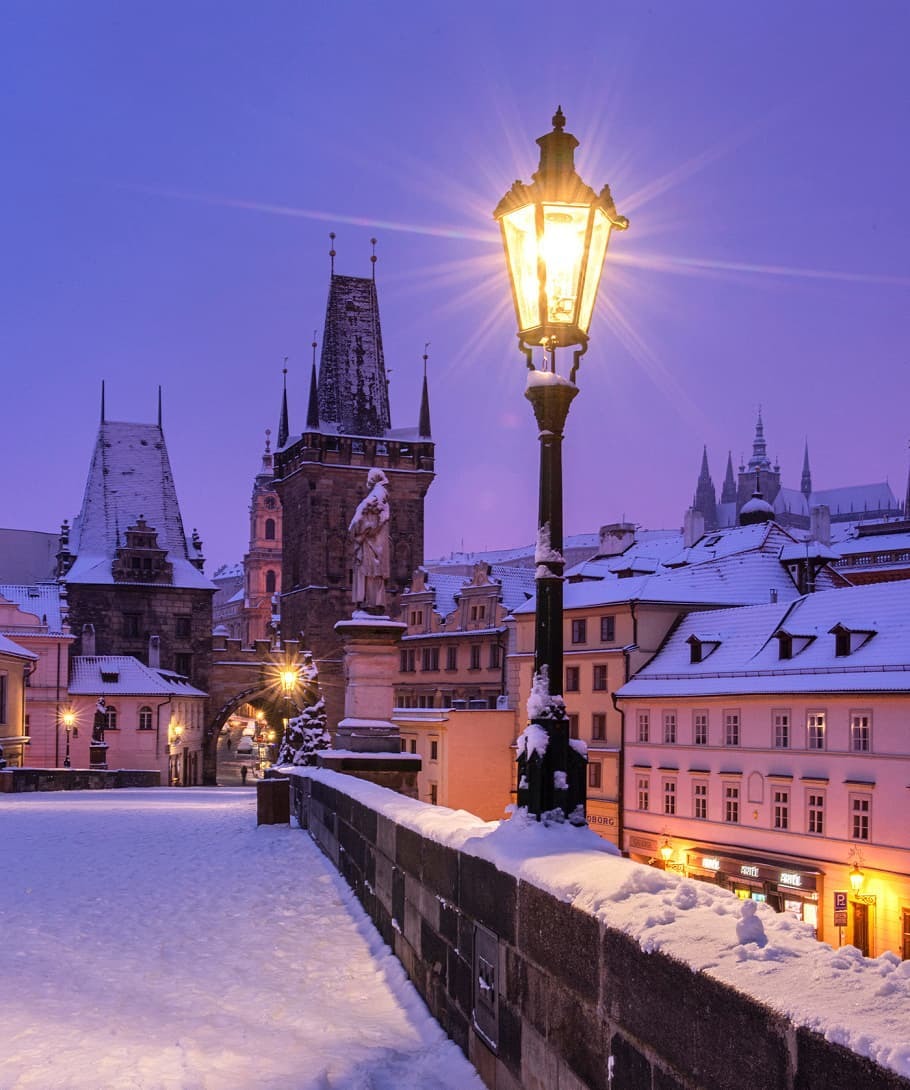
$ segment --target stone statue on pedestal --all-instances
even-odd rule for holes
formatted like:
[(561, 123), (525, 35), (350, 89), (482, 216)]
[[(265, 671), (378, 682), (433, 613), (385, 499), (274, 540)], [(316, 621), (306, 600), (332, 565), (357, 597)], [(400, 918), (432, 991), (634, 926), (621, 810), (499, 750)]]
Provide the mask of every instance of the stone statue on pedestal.
[(374, 613), (382, 613), (386, 606), (386, 582), (390, 574), (389, 520), (390, 516), (386, 475), (380, 470), (375, 468), (369, 471), (367, 479), (368, 492), (357, 508), (349, 526), (354, 545), (354, 558), (352, 600), (355, 606)]

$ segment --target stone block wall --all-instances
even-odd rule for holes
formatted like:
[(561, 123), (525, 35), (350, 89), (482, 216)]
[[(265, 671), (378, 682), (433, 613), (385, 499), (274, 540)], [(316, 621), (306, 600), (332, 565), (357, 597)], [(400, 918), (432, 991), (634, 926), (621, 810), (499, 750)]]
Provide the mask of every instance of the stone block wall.
[(292, 804), (298, 820), (342, 874), (445, 1032), (460, 1046), (491, 1090), (820, 1090), (910, 1090), (910, 1082), (808, 1030), (800, 1029), (757, 1001), (661, 953), (644, 953), (635, 941), (533, 885), (497, 869), (491, 862), (440, 844), (396, 823), (349, 795), (318, 780), (295, 775), (291, 780)]

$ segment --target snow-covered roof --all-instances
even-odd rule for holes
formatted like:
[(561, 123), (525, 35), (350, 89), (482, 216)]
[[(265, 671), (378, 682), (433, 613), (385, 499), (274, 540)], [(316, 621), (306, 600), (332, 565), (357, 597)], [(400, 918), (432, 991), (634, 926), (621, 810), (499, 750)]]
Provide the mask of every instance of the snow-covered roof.
[(38, 655), (22, 647), (6, 636), (0, 635), (0, 653), (6, 655), (29, 660), (37, 660)]
[(190, 684), (186, 678), (172, 671), (148, 667), (132, 656), (105, 655), (101, 656), (75, 656), (70, 661), (69, 691), (72, 695), (171, 696), (179, 695), (205, 697), (206, 693)]
[(16, 605), (25, 613), (37, 616), (40, 621), (47, 625), (49, 632), (60, 632), (62, 628), (62, 620), (60, 586), (56, 583), (49, 582), (30, 585), (0, 584), (0, 597)]
[[(620, 696), (651, 697), (772, 692), (780, 693), (843, 692), (910, 692), (910, 581), (845, 588), (811, 594), (790, 602), (703, 613), (686, 618), (655, 657), (618, 691)], [(687, 639), (709, 628), (724, 633), (722, 642), (706, 661), (692, 664)], [(875, 633), (848, 655), (837, 655), (834, 628), (840, 624), (851, 631)], [(788, 659), (781, 659), (778, 633), (814, 635)]]
[(824, 505), (828, 507), (832, 515), (855, 512), (860, 517), (864, 511), (893, 511), (897, 509), (898, 503), (888, 482), (850, 486), (813, 492), (809, 502), (809, 508)]
[(142, 517), (157, 533), (158, 546), (167, 551), (167, 559), (173, 566), (172, 586), (212, 589), (214, 585), (190, 561), (197, 553), (188, 544), (180, 513), (175, 486), (162, 430), (158, 425), (103, 421), (100, 426), (90, 467), (81, 510), (73, 524), (70, 547), (76, 559), (65, 578), (68, 583), (113, 583), (111, 567), (118, 548), (125, 544), (127, 530)]

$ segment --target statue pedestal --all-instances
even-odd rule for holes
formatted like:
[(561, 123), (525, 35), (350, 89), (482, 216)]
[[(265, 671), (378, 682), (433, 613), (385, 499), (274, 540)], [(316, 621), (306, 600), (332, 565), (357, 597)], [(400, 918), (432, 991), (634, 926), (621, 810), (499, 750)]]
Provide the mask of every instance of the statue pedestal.
[(107, 742), (97, 741), (93, 739), (90, 743), (89, 769), (105, 770), (108, 768), (106, 759), (108, 746)]
[(420, 758), (412, 754), (401, 754), (399, 729), (391, 720), (394, 698), (393, 680), (398, 668), (398, 644), (407, 626), (386, 617), (356, 611), (351, 619), (339, 622), (334, 626), (343, 643), (345, 688), (344, 717), (337, 726), (332, 750), (320, 751), (317, 756), (319, 766), (363, 778), (412, 797), (417, 797), (417, 775), (421, 767)]

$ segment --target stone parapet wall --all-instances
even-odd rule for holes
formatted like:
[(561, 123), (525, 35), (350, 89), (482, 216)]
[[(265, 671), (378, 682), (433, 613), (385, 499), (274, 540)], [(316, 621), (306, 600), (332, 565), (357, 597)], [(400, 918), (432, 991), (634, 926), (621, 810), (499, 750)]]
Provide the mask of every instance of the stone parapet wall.
[(431, 840), (323, 781), (300, 774), (291, 779), (292, 807), (298, 819), (343, 876), (444, 1030), (470, 1058), (488, 1087), (503, 1090), (844, 1090), (910, 1090), (909, 1081), (789, 1020), (749, 996), (663, 953), (645, 953), (634, 939), (526, 881), (499, 870), (492, 862)]
[(14, 793), (70, 790), (99, 790), (121, 788), (140, 788), (157, 787), (161, 786), (161, 772), (157, 770), (138, 770), (120, 769), (116, 770), (11, 768), (0, 771), (0, 793)]

